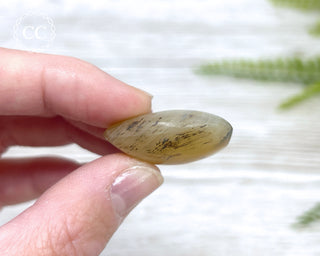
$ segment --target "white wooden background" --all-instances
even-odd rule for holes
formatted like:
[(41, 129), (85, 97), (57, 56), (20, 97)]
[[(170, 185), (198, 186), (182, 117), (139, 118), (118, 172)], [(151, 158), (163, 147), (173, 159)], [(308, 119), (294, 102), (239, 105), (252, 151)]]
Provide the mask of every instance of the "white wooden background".
[[(154, 94), (153, 111), (168, 109), (197, 109), (220, 115), (230, 121), (234, 128), (234, 134), (229, 147), (217, 155), (201, 161), (181, 166), (160, 166), (165, 178), (163, 186), (134, 210), (113, 238), (102, 255), (119, 256), (131, 255), (166, 256), (258, 255), (305, 256), (320, 255), (320, 225), (301, 231), (290, 228), (296, 217), (319, 201), (320, 189), (320, 126), (319, 97), (289, 111), (281, 113), (275, 109), (283, 99), (298, 92), (302, 88), (296, 84), (264, 83), (220, 77), (209, 78), (196, 76), (191, 69), (206, 61), (227, 58), (248, 57), (252, 58), (295, 55), (310, 56), (320, 53), (320, 39), (311, 38), (305, 30), (316, 19), (316, 14), (307, 15), (292, 11), (273, 8), (267, 0), (184, 0), (121, 0), (97, 1), (93, 0), (27, 1), (0, 2), (0, 46), (11, 47), (15, 44), (11, 31), (16, 20), (30, 10), (47, 14), (54, 22), (57, 36), (45, 52), (76, 56), (93, 63), (112, 75), (130, 84)], [(5, 156), (24, 156), (44, 154), (55, 154), (67, 156), (83, 162), (98, 157), (73, 145), (66, 147), (33, 149), (29, 148), (12, 148)], [(29, 204), (23, 204), (3, 209), (0, 216), (0, 223), (5, 223)], [(14, 47), (24, 48), (23, 44)]]

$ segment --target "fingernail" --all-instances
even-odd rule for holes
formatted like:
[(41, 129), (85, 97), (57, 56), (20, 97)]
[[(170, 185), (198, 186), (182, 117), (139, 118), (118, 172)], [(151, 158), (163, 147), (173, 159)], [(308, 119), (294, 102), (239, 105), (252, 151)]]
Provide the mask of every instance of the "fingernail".
[(146, 95), (152, 100), (153, 99), (153, 95), (148, 92), (147, 92), (143, 90), (141, 91)]
[(144, 95), (148, 97), (152, 100), (153, 96), (153, 95), (148, 92), (145, 91), (139, 88), (135, 87), (133, 87), (142, 93)]
[(159, 170), (154, 168), (150, 166), (139, 165), (130, 168), (121, 173), (114, 181), (111, 187), (111, 198), (114, 209), (118, 216), (121, 218), (125, 217), (141, 200), (151, 193), (163, 183), (163, 178)]

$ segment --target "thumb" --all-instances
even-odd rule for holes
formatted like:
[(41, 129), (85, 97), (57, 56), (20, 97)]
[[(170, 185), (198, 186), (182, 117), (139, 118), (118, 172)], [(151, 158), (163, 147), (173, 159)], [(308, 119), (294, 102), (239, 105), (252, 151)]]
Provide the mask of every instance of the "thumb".
[(36, 203), (10, 222), (0, 228), (0, 255), (44, 255), (48, 256), (55, 255), (99, 255), (124, 218), (142, 199), (158, 187), (163, 181), (161, 174), (155, 166), (140, 162), (121, 154), (113, 154), (96, 160), (81, 167), (60, 181), (41, 196)]

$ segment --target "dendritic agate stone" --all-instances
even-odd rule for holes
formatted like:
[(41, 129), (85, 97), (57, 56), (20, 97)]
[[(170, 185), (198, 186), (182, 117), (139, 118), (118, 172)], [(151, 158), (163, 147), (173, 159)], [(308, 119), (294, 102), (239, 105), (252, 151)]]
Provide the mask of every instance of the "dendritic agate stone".
[(107, 140), (116, 147), (125, 153), (138, 159), (155, 164), (180, 164), (198, 160), (213, 154), (227, 145), (232, 135), (232, 127), (227, 121), (220, 117), (205, 112), (182, 110), (167, 111), (152, 113), (139, 116), (114, 124), (105, 131), (104, 135)]

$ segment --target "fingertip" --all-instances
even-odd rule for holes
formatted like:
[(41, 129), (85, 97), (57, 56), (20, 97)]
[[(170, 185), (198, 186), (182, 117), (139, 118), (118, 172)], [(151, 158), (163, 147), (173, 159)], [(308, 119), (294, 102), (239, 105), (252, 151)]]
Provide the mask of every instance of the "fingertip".
[(46, 87), (45, 92), (45, 98), (46, 106), (49, 107), (49, 112), (53, 112), (72, 120), (78, 121), (101, 128), (105, 128), (114, 123), (131, 117), (150, 112), (152, 97), (147, 93), (139, 89), (119, 80), (93, 65), (89, 63), (73, 58), (62, 58), (60, 62), (65, 63), (61, 71), (61, 63), (58, 67), (53, 64), (44, 72), (44, 79)]
[[(48, 250), (54, 250), (55, 254), (62, 255), (99, 255), (124, 218), (141, 200), (161, 185), (163, 179), (159, 171), (155, 166), (132, 159), (122, 154), (115, 154), (103, 157), (81, 167), (63, 179), (46, 192), (35, 204), (11, 223), (12, 237), (17, 231), (17, 227), (24, 226), (22, 237), (27, 238), (22, 241), (16, 241), (27, 249), (29, 245), (33, 248), (36, 243), (39, 251)], [(32, 251), (27, 255), (39, 255)], [(50, 248), (41, 248), (48, 245), (50, 241)], [(10, 231), (10, 222), (6, 228)], [(26, 245), (24, 241), (28, 241), (28, 245)]]
[[(71, 57), (36, 53), (31, 53), (0, 48), (2, 56), (0, 60), (0, 67), (2, 90), (0, 97), (1, 114), (6, 115), (27, 115), (50, 116), (59, 115), (72, 120), (79, 121), (102, 128), (104, 128), (113, 123), (136, 115), (147, 113), (151, 111), (151, 99), (150, 95), (119, 80), (106, 73), (97, 67), (87, 62)], [(33, 62), (33, 66), (28, 64)]]

